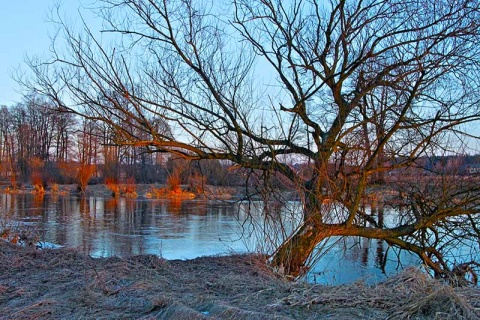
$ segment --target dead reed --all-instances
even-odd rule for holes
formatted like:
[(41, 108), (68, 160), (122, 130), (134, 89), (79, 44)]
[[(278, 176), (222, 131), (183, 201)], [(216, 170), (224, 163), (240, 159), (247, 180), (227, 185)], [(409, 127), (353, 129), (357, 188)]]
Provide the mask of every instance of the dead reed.
[(258, 255), (237, 255), (168, 261), (153, 255), (145, 255), (122, 258), (105, 258), (95, 259), (71, 249), (41, 250), (16, 246), (0, 240), (0, 319), (20, 319), (94, 318), (111, 319), (126, 318), (157, 319), (334, 319), (477, 319), (480, 315), (480, 292), (478, 288), (454, 288), (431, 278), (416, 269), (409, 269), (376, 286), (369, 286), (361, 282), (340, 286), (326, 286), (287, 282), (275, 276), (265, 265), (266, 257)]

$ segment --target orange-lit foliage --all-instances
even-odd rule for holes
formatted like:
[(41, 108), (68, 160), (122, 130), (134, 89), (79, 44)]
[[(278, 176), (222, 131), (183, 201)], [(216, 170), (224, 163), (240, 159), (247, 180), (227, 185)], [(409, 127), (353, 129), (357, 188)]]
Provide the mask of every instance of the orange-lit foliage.
[(52, 193), (57, 194), (60, 192), (60, 189), (58, 184), (56, 183), (55, 182), (52, 186), (51, 191)]
[(35, 169), (39, 169), (43, 168), (44, 164), (43, 160), (37, 157), (33, 157), (29, 160), (29, 164), (33, 172)]
[(170, 192), (175, 193), (181, 193), (181, 189), (180, 185), (181, 181), (181, 177), (180, 174), (182, 173), (177, 170), (174, 170), (174, 172), (168, 176), (167, 181), (167, 188)]
[(38, 235), (30, 230), (21, 230), (16, 227), (8, 226), (4, 227), (0, 226), (0, 239), (9, 242), (13, 244), (17, 244), (21, 243), (28, 246), (33, 246), (37, 243), (39, 239)]
[(43, 176), (42, 178), (43, 173), (44, 161), (37, 157), (34, 157), (29, 160), (29, 164), (31, 171), (31, 182), (35, 189), (35, 192), (39, 193), (43, 193), (45, 191), (44, 189)]
[(81, 192), (85, 192), (88, 184), (88, 182), (95, 172), (96, 168), (95, 165), (87, 164), (82, 164), (78, 167), (77, 174), (77, 182)]
[(180, 189), (176, 192), (174, 192), (166, 188), (156, 188), (152, 187), (146, 194), (147, 197), (160, 198), (176, 199), (180, 200), (185, 199), (193, 199), (197, 196), (195, 194), (187, 191), (184, 191)]
[(127, 178), (126, 183), (124, 184), (119, 184), (116, 179), (110, 177), (105, 179), (105, 184), (107, 188), (111, 191), (113, 196), (119, 196), (124, 195), (124, 196), (133, 198), (137, 196), (136, 190), (136, 186), (134, 178), (132, 177)]
[(151, 187), (151, 189), (146, 193), (147, 197), (159, 198), (163, 198), (167, 197), (168, 191), (167, 192), (166, 188), (159, 188)]
[(17, 184), (16, 173), (14, 172), (13, 171), (10, 178), (10, 182), (13, 189), (16, 189), (17, 188)]
[(126, 183), (123, 188), (123, 190), (126, 196), (129, 197), (135, 197), (137, 196), (136, 189), (137, 185), (136, 187), (135, 179), (133, 177), (129, 177), (128, 179), (127, 177)]
[(57, 166), (61, 174), (66, 177), (73, 178), (74, 175), (72, 173), (72, 163), (62, 161), (58, 161), (60, 162), (57, 162)]
[(105, 180), (105, 184), (107, 188), (111, 191), (112, 191), (113, 196), (119, 196), (120, 194), (120, 187), (118, 183), (115, 178), (109, 177), (108, 176)]
[(13, 232), (9, 229), (5, 229), (0, 232), (0, 238), (4, 240), (13, 244), (17, 244), (20, 238), (19, 234), (17, 232)]

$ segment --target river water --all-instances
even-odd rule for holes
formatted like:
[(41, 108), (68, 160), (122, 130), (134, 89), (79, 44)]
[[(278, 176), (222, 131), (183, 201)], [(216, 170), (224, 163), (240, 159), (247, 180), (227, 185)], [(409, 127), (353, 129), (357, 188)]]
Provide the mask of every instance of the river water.
[[(249, 252), (270, 251), (273, 245), (282, 239), (282, 232), (292, 228), (291, 224), (296, 224), (293, 218), (281, 227), (259, 214), (260, 210), (250, 204), (224, 201), (170, 200), (89, 197), (18, 194), (0, 194), (0, 228), (26, 229), (39, 236), (40, 243), (46, 246), (65, 246), (75, 248), (94, 257), (124, 256), (142, 254), (153, 254), (168, 259), (191, 259), (199, 256)], [(333, 239), (326, 244), (330, 249), (320, 257), (306, 279), (311, 282), (333, 285), (348, 283), (361, 279), (371, 283), (377, 282), (396, 272), (406, 265), (418, 265), (419, 261), (415, 257), (402, 253), (403, 266), (397, 263), (397, 253), (381, 241), (354, 238)]]

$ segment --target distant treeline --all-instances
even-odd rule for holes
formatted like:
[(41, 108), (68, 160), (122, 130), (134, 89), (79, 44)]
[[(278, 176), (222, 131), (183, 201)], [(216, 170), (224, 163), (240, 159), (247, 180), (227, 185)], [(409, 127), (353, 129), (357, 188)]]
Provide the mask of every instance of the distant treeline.
[(465, 175), (480, 174), (480, 155), (452, 155), (446, 156), (423, 157), (419, 160), (417, 162), (421, 168), (423, 168), (426, 174), (431, 173), (441, 174), (460, 175)]
[[(177, 159), (169, 154), (149, 151), (145, 146), (120, 146), (113, 132), (101, 123), (76, 117), (70, 113), (62, 112), (36, 97), (29, 97), (25, 102), (9, 107), (0, 107), (0, 181), (4, 184), (18, 185), (27, 183), (46, 186), (50, 184), (86, 183), (123, 182), (146, 183), (167, 183), (169, 177), (177, 179), (177, 183), (195, 185), (204, 184), (228, 186), (235, 185), (256, 184), (263, 178), (252, 172), (232, 169), (230, 163), (217, 160), (188, 161), (183, 159)], [(480, 155), (453, 155), (449, 156), (422, 157), (416, 160), (414, 166), (400, 171), (391, 170), (387, 175), (423, 174), (436, 173), (462, 175), (480, 174)], [(278, 187), (289, 187), (279, 176), (272, 176), (268, 182)], [(296, 170), (308, 172), (308, 164), (298, 162), (292, 165)], [(405, 160), (398, 158), (389, 162), (393, 163)]]
[(89, 183), (103, 183), (107, 181), (143, 183), (165, 183), (170, 175), (174, 175), (183, 183), (187, 184), (193, 181), (215, 185), (238, 185), (242, 179), (243, 174), (228, 169), (231, 165), (215, 160), (189, 161), (177, 159), (166, 153), (149, 152), (146, 147), (132, 146), (120, 146), (113, 132), (101, 123), (76, 117), (70, 113), (62, 112), (36, 97), (30, 97), (24, 102), (10, 107), (4, 106), (0, 107), (0, 181), (4, 184), (18, 185), (30, 183), (46, 186), (55, 183), (60, 184), (77, 183), (86, 177)]

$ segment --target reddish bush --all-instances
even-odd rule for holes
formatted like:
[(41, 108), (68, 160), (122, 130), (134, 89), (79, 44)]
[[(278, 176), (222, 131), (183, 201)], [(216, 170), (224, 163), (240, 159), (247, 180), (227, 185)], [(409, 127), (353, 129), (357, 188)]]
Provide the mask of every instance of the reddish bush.
[(177, 172), (179, 171), (175, 171), (170, 175), (168, 176), (167, 181), (167, 188), (173, 193), (181, 193), (181, 188), (180, 186), (181, 182), (181, 178), (179, 173)]
[(77, 172), (77, 182), (81, 192), (85, 192), (88, 184), (88, 182), (95, 172), (96, 168), (95, 165), (85, 164), (81, 164), (78, 169)]

